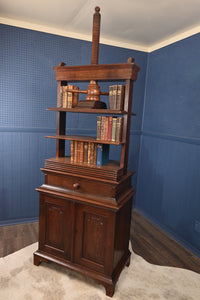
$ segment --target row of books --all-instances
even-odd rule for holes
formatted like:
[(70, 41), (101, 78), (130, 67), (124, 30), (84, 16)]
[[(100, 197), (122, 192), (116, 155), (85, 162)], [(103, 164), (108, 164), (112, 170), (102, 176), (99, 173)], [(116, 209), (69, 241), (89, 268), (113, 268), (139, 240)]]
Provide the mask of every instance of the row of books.
[(112, 142), (121, 142), (122, 140), (123, 121), (123, 117), (103, 116), (97, 116), (97, 140)]
[(61, 86), (61, 91), (60, 96), (61, 94), (61, 106), (64, 108), (72, 108), (77, 106), (78, 104), (78, 93), (70, 92), (70, 90), (78, 90), (80, 89), (76, 86), (72, 85), (68, 85), (66, 86)]
[(109, 144), (99, 144), (91, 142), (75, 141), (71, 141), (71, 163), (80, 163), (90, 165), (94, 165), (101, 166), (108, 163), (109, 159)]
[(124, 104), (124, 97), (125, 89), (124, 85), (111, 85), (113, 86), (109, 86), (109, 108), (113, 110), (123, 110)]
[[(109, 86), (109, 108), (113, 110), (123, 110), (124, 102), (124, 95), (125, 87), (122, 85), (111, 85), (113, 86)], [(78, 104), (78, 99), (79, 93), (74, 92), (70, 92), (70, 90), (78, 90), (80, 89), (76, 86), (72, 85), (69, 85), (65, 86), (61, 86), (60, 96), (61, 98), (61, 106), (64, 108), (72, 108), (77, 106)]]

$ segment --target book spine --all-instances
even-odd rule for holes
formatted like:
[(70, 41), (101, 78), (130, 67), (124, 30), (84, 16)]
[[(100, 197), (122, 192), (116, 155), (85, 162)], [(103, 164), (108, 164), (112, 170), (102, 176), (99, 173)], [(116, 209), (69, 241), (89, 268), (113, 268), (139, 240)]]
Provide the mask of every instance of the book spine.
[(115, 110), (116, 109), (117, 95), (117, 85), (114, 85), (113, 88), (113, 109)]
[(100, 138), (103, 142), (105, 139), (105, 128), (106, 116), (102, 116), (101, 119), (101, 138)]
[(111, 141), (112, 139), (112, 121), (113, 117), (111, 116), (109, 116), (108, 119), (108, 141)]
[(89, 142), (88, 145), (88, 165), (90, 165), (91, 149), (91, 142)]
[(105, 125), (104, 132), (104, 140), (107, 141), (108, 141), (108, 117), (105, 117), (105, 122), (104, 127)]
[(113, 107), (113, 86), (109, 86), (109, 107), (112, 111)]
[[(72, 96), (72, 106), (73, 108), (77, 106), (78, 105), (78, 101), (79, 93), (73, 93)], [(73, 89), (78, 90), (79, 90), (79, 87), (75, 86), (73, 86)]]
[(117, 118), (115, 117), (113, 117), (112, 124), (112, 137), (111, 141), (114, 142), (116, 141), (116, 128)]
[(101, 138), (101, 116), (97, 116), (97, 140), (100, 140)]
[(119, 110), (123, 110), (124, 102), (124, 95), (125, 87), (123, 85), (119, 85), (117, 86), (117, 90), (116, 105), (116, 109)]
[(60, 86), (59, 97), (60, 97), (59, 101), (60, 103), (60, 107), (64, 106), (63, 105), (63, 86)]
[(74, 161), (74, 151), (75, 149), (74, 148), (75, 144), (74, 146), (74, 142), (75, 141), (71, 140), (71, 163), (75, 162)]
[(80, 143), (80, 148), (79, 161), (81, 163), (83, 163), (83, 155), (84, 147), (84, 143), (82, 140)]
[[(67, 97), (67, 108), (72, 108), (72, 103), (73, 93), (71, 92), (66, 93), (68, 94)], [(73, 89), (73, 85), (68, 85), (68, 91), (71, 89)]]
[(83, 157), (83, 163), (88, 164), (88, 142), (84, 142), (84, 147), (83, 152), (84, 150)]
[(109, 145), (107, 144), (98, 144), (97, 147), (97, 166), (101, 166), (107, 164), (109, 161)]
[(89, 164), (92, 165), (94, 165), (94, 150), (95, 146), (94, 148), (94, 143), (91, 143), (91, 144), (90, 148), (91, 146), (90, 152), (90, 160)]
[(122, 138), (123, 122), (123, 118), (121, 117), (117, 117), (116, 128), (116, 142), (121, 142)]
[(63, 93), (62, 102), (62, 106), (63, 108), (67, 108), (67, 102), (68, 96), (67, 92), (68, 86), (64, 86), (62, 87), (63, 89)]
[(97, 147), (97, 166), (102, 166), (102, 144), (98, 144)]
[(77, 163), (78, 161), (78, 141), (75, 141), (74, 148), (74, 162)]
[(80, 163), (80, 152), (81, 142), (79, 141), (77, 141), (77, 163)]

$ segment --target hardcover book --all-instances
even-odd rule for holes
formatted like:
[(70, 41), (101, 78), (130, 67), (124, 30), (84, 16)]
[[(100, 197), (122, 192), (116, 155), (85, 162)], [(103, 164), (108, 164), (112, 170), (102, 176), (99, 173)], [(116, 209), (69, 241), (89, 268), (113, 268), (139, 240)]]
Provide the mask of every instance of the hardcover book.
[(101, 138), (101, 116), (97, 116), (97, 140), (100, 140)]
[(110, 109), (114, 109), (113, 106), (114, 108), (113, 101), (113, 86), (109, 86), (109, 107)]
[(114, 142), (116, 141), (116, 129), (117, 121), (117, 117), (113, 117), (112, 124), (112, 136), (111, 141)]
[(72, 108), (72, 104), (73, 94), (72, 92), (69, 92), (69, 90), (72, 90), (74, 86), (72, 85), (68, 85), (67, 101), (67, 108)]
[(109, 144), (98, 144), (97, 147), (97, 166), (101, 166), (107, 164), (109, 161)]
[(124, 95), (125, 87), (123, 85), (119, 85), (117, 86), (117, 90), (116, 105), (116, 109), (119, 110), (123, 110), (124, 102)]
[(122, 137), (123, 123), (123, 117), (117, 117), (116, 127), (116, 131), (115, 140), (116, 142), (120, 142), (122, 141)]
[(88, 163), (88, 142), (84, 142), (83, 157), (83, 163), (89, 164)]
[(63, 108), (67, 108), (68, 99), (68, 95), (67, 90), (68, 90), (68, 86), (62, 86), (62, 106)]
[(114, 117), (110, 116), (108, 118), (108, 141), (111, 141), (112, 139), (112, 122), (113, 118)]

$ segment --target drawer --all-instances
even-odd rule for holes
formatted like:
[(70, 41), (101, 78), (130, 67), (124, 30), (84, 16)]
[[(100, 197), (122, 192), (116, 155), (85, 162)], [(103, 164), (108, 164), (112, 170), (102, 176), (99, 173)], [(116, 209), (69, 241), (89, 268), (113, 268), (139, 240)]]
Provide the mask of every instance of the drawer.
[(102, 179), (85, 176), (80, 176), (69, 174), (64, 172), (56, 171), (48, 169), (41, 169), (45, 175), (45, 184), (55, 187), (66, 189), (67, 192), (71, 192), (76, 193), (95, 196), (98, 198), (107, 198), (112, 199), (118, 202), (123, 195), (124, 191), (129, 192), (132, 190), (131, 183), (131, 179), (133, 172), (131, 172), (126, 175), (119, 181), (110, 181), (106, 179)]
[(65, 172), (60, 172), (48, 170), (42, 170), (45, 174), (45, 184), (56, 187), (63, 188), (69, 191), (78, 193), (91, 195), (95, 195), (98, 197), (105, 197), (114, 198), (115, 196), (115, 191), (117, 184), (107, 181), (100, 181), (99, 179), (95, 179), (86, 177), (69, 174), (63, 173)]

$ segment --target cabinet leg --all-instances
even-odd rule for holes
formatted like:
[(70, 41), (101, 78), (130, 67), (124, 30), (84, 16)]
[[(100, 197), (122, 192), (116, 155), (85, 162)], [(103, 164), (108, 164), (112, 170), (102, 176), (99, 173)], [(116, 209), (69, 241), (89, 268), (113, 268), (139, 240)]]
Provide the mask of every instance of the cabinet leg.
[(127, 261), (126, 266), (129, 267), (130, 265), (130, 255)]
[(110, 284), (112, 285), (105, 285), (106, 295), (110, 297), (112, 297), (114, 293), (115, 289), (115, 284)]
[(39, 266), (39, 265), (41, 262), (41, 261), (40, 257), (35, 254), (33, 254), (34, 258), (34, 265)]

